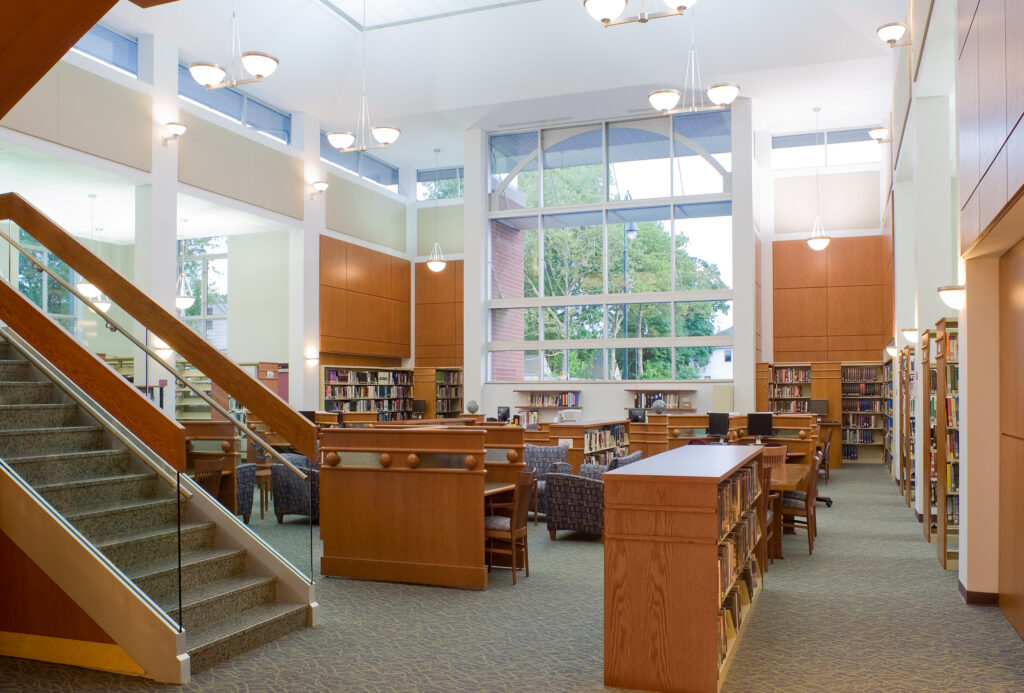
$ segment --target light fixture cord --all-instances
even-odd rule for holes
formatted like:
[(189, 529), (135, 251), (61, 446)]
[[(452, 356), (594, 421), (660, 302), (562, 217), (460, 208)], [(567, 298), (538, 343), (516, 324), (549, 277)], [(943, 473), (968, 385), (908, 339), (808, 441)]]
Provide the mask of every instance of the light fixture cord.
[[(816, 166), (816, 217), (820, 218), (820, 166)], [(816, 106), (814, 109), (815, 115), (815, 132), (814, 136), (816, 142), (820, 131), (819, 120), (820, 106)]]
[(236, 72), (236, 60), (239, 64), (241, 60), (241, 50), (240, 37), (234, 0), (232, 2), (232, 18), (231, 22), (232, 30), (231, 78), (232, 85), (234, 84), (240, 75), (240, 69)]
[(434, 149), (435, 157), (435, 188), (434, 192), (435, 212), (434, 218), (435, 234), (435, 243), (439, 243), (438, 216), (439, 197), (440, 197), (438, 188), (439, 184), (439, 148), (435, 147)]

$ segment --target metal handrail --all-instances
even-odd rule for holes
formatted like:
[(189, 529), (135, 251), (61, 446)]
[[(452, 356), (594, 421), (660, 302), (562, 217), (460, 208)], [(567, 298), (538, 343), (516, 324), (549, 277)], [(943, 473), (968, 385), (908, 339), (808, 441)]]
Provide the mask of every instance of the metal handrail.
[(246, 425), (232, 416), (230, 412), (205, 393), (190, 382), (184, 374), (165, 362), (161, 357), (112, 318), (100, 310), (74, 287), (28, 252), (16, 241), (0, 228), (0, 236), (38, 267), (38, 271), (43, 271), (91, 309), (100, 318), (104, 320), (107, 326), (121, 333), (138, 348), (158, 362), (167, 370), (175, 376), (177, 380), (190, 389), (220, 414), (230, 421), (248, 437), (258, 444), (268, 453), (301, 479), (306, 479), (307, 475), (285, 458)]

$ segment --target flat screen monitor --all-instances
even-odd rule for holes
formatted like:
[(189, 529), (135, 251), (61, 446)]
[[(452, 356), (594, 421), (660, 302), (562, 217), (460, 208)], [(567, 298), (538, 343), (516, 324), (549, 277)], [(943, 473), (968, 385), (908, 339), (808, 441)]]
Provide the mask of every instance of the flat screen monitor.
[(311, 410), (300, 410), (299, 413), (306, 418), (311, 422), (316, 423), (316, 412)]
[(709, 422), (707, 432), (709, 436), (726, 437), (729, 433), (729, 413), (713, 413), (708, 413), (708, 418)]
[(630, 422), (637, 423), (644, 423), (646, 420), (646, 411), (641, 408), (630, 408), (628, 414)]
[(823, 417), (828, 416), (828, 400), (824, 399), (812, 399), (809, 401), (808, 412)]
[(500, 422), (509, 422), (510, 418), (510, 407), (506, 406), (498, 406), (497, 409), (497, 420)]
[(412, 412), (415, 414), (422, 414), (426, 412), (426, 400), (422, 400), (414, 399), (412, 402)]
[(772, 436), (773, 430), (772, 413), (751, 413), (747, 415), (748, 429), (748, 434), (754, 436), (759, 443), (762, 436)]

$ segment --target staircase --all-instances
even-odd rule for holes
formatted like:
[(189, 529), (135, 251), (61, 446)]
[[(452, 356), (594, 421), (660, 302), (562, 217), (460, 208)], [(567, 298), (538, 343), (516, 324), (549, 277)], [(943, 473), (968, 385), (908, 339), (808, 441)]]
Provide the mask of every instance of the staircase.
[(181, 614), (178, 610), (178, 511), (174, 488), (52, 383), (46, 380), (14, 347), (0, 337), (0, 456), (68, 521), (162, 609), (185, 628), (186, 646), (193, 674), (308, 625), (310, 604), (278, 600), (278, 579), (267, 575), (227, 533), (189, 506), (197, 501), (183, 501), (181, 512)]

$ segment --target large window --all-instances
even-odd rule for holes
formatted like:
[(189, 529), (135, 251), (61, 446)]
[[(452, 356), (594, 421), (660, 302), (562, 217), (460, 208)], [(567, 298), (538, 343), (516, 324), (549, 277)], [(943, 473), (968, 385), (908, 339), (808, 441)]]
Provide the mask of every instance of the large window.
[(197, 239), (183, 239), (178, 242), (179, 264), (190, 293), (196, 300), (184, 313), (183, 321), (221, 352), (227, 350), (228, 249), (226, 236)]
[(348, 171), (362, 178), (377, 184), (393, 192), (398, 193), (399, 169), (381, 160), (362, 152), (355, 151), (349, 152), (341, 152), (332, 146), (327, 138), (325, 133), (321, 132), (320, 139), (320, 159)]
[(777, 170), (788, 169), (878, 163), (881, 159), (881, 149), (868, 133), (868, 128), (858, 128), (772, 136), (772, 168)]
[[(70, 332), (75, 332), (77, 314), (75, 297), (56, 280), (42, 270), (30, 259), (12, 249), (12, 253), (17, 256), (18, 289), (20, 293), (41, 308), (48, 315)], [(19, 228), (18, 242), (41, 263), (70, 285), (74, 285), (78, 276), (66, 263), (41, 245), (24, 230)]]
[(138, 44), (136, 39), (126, 36), (101, 25), (97, 24), (90, 29), (75, 45), (71, 50), (87, 56), (119, 71), (136, 78), (138, 77)]
[(290, 116), (229, 87), (209, 90), (195, 81), (185, 66), (179, 65), (178, 72), (178, 92), (179, 96), (206, 109), (285, 144), (290, 144), (291, 128), (291, 120)]
[(489, 300), (490, 316), (488, 376), (490, 381), (731, 379), (732, 317), (733, 306), (730, 111), (719, 111), (495, 135), (490, 137), (489, 206)]
[(450, 167), (435, 169), (417, 169), (417, 200), (421, 201), (439, 199), (454, 199), (463, 197), (463, 187), (464, 171), (463, 167)]

